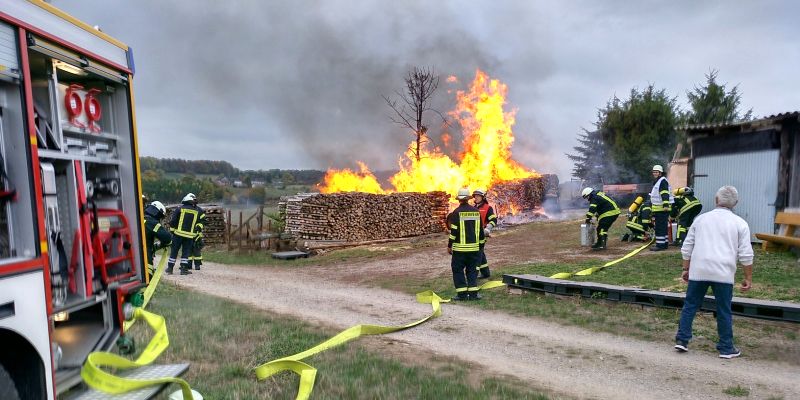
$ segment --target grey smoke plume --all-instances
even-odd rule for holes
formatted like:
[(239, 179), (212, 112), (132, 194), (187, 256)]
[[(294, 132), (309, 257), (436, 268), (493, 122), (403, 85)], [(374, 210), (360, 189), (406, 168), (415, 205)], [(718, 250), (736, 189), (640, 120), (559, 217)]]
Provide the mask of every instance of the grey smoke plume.
[[(524, 165), (567, 178), (572, 167), (563, 154), (570, 151), (581, 128), (592, 123), (599, 108), (615, 93), (626, 93), (633, 87), (655, 82), (683, 100), (683, 92), (697, 83), (710, 67), (719, 68), (728, 83), (738, 84), (757, 116), (796, 109), (800, 84), (793, 67), (800, 62), (796, 44), (798, 30), (794, 17), (800, 9), (798, 2), (643, 2), (456, 0), (386, 2), (361, 0), (290, 1), (286, 0), (199, 1), (195, 0), (52, 0), (54, 4), (133, 46), (137, 62), (136, 82), (141, 152), (146, 155), (227, 160), (242, 168), (319, 168), (351, 166), (359, 158), (375, 169), (392, 168), (412, 137), (388, 121), (389, 110), (380, 97), (402, 87), (404, 73), (412, 66), (433, 66), (444, 77), (453, 74), (467, 85), (478, 67), (509, 85), (509, 107), (518, 107), (513, 156)], [(436, 103), (443, 112), (452, 109), (454, 96), (443, 82)], [(778, 64), (759, 61), (779, 58)]]

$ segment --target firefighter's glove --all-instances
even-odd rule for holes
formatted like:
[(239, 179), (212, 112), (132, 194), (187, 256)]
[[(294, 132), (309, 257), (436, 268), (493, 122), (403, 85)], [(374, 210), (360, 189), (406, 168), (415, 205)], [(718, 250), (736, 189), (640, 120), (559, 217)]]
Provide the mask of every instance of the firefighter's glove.
[(585, 220), (585, 224), (591, 224), (592, 220), (591, 218), (586, 218)]
[(487, 226), (488, 227), (484, 228), (484, 234), (486, 237), (490, 237), (491, 235), (491, 228)]

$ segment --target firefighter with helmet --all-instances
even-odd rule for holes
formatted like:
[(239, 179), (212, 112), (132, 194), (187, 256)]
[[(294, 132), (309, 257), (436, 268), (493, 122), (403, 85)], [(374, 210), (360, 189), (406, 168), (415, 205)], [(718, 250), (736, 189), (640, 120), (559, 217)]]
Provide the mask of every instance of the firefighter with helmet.
[(640, 196), (632, 203), (628, 210), (628, 219), (626, 226), (630, 231), (630, 233), (625, 233), (622, 238), (622, 241), (646, 241), (648, 237), (649, 232), (652, 228), (652, 219), (651, 221), (652, 207), (649, 200), (645, 200)]
[(192, 193), (188, 193), (182, 200), (181, 206), (172, 213), (170, 224), (170, 228), (173, 234), (170, 255), (165, 273), (172, 274), (178, 253), (180, 252), (180, 271), (181, 275), (191, 274), (189, 262), (189, 258), (192, 254), (192, 248), (197, 235), (198, 229), (197, 225), (200, 220), (200, 211), (195, 204), (196, 202), (196, 196)]
[[(150, 273), (154, 274), (153, 260), (155, 251), (159, 249), (168, 247), (171, 243), (171, 235), (168, 229), (160, 223), (166, 215), (166, 207), (159, 201), (154, 201), (145, 207), (144, 212), (144, 218), (145, 234), (147, 254), (147, 263), (150, 269)], [(156, 246), (156, 238), (158, 241), (158, 246)]]
[(654, 165), (652, 169), (652, 174), (654, 181), (653, 186), (649, 195), (652, 206), (652, 213), (654, 218), (655, 238), (655, 247), (650, 249), (652, 251), (662, 251), (668, 249), (668, 242), (667, 237), (669, 222), (668, 220), (674, 200), (671, 192), (669, 183), (664, 175), (664, 168), (660, 165)]
[[(472, 194), (474, 205), (480, 212), (481, 220), (481, 226), (483, 227), (485, 237), (489, 237), (491, 232), (497, 226), (497, 218), (492, 206), (490, 206), (486, 198), (486, 191), (481, 189), (476, 189)], [(485, 253), (485, 246), (482, 246), (480, 252), (480, 263), (478, 267), (479, 273), (479, 278), (488, 279), (491, 275), (487, 259)]]
[(485, 242), (484, 230), (481, 224), (480, 211), (468, 203), (470, 192), (468, 188), (463, 188), (459, 190), (456, 198), (459, 202), (459, 206), (447, 216), (447, 223), (449, 228), (448, 253), (452, 255), (451, 262), (451, 267), (455, 289), (457, 294), (452, 300), (477, 300), (481, 298), (478, 292), (477, 277), (477, 268), (480, 262), (481, 248)]
[(698, 199), (694, 196), (693, 188), (689, 187), (675, 189), (674, 193), (674, 202), (671, 213), (672, 218), (678, 221), (677, 236), (673, 242), (673, 246), (681, 246), (695, 218), (702, 210), (702, 205)]
[(601, 250), (606, 249), (608, 232), (611, 226), (621, 213), (619, 208), (614, 200), (601, 191), (595, 190), (589, 187), (582, 189), (582, 197), (590, 203), (585, 222), (587, 224), (591, 223), (592, 217), (597, 217), (597, 242), (590, 247), (594, 250)]
[(198, 206), (197, 200), (195, 198), (194, 203), (199, 212), (199, 216), (198, 221), (195, 225), (195, 237), (192, 248), (192, 253), (189, 259), (189, 268), (193, 265), (195, 270), (200, 270), (202, 263), (202, 250), (205, 245), (203, 233), (204, 226), (206, 222), (206, 215), (204, 209)]

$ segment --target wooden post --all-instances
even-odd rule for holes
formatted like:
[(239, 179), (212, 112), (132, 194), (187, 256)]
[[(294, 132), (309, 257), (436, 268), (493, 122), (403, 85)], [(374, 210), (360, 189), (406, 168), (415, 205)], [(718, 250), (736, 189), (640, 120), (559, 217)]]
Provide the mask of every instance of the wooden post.
[(226, 229), (226, 238), (227, 250), (230, 251), (232, 250), (231, 226), (231, 210), (229, 209), (227, 210)]
[(257, 213), (258, 211), (258, 232), (261, 232), (263, 228), (263, 205), (259, 206)]
[(239, 216), (239, 230), (238, 247), (240, 251), (242, 248), (242, 241), (243, 231), (242, 233), (243, 225), (242, 226), (243, 218), (243, 211), (240, 211)]

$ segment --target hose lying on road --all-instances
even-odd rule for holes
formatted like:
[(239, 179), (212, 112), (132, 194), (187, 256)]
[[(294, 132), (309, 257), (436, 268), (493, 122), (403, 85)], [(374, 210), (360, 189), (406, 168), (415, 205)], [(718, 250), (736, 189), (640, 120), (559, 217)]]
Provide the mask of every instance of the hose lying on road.
[[(411, 328), (417, 326), (441, 315), (441, 304), (452, 300), (440, 298), (434, 291), (429, 290), (417, 293), (416, 298), (419, 303), (431, 304), (433, 313), (422, 319), (402, 326), (389, 326), (361, 324), (350, 327), (329, 339), (311, 348), (299, 353), (262, 364), (255, 368), (255, 373), (258, 380), (263, 380), (271, 376), (284, 371), (291, 371), (301, 376), (296, 400), (304, 400), (309, 398), (313, 389), (317, 370), (312, 366), (299, 360), (301, 360), (364, 335), (375, 335), (391, 333)], [(481, 285), (479, 289), (489, 289), (506, 285), (500, 281), (490, 281)]]

